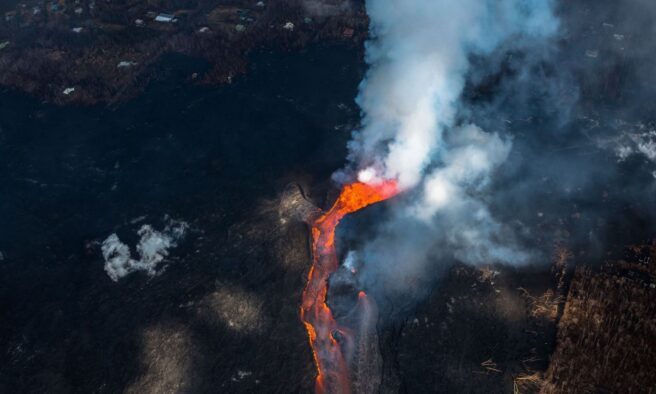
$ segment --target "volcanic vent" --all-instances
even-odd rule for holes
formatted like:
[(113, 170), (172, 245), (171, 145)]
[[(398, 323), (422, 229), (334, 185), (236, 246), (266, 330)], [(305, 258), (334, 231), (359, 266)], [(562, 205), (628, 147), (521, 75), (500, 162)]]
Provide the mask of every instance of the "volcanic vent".
[(349, 214), (392, 197), (399, 192), (398, 184), (394, 179), (371, 184), (357, 182), (345, 185), (336, 201), (330, 209), (311, 222), (312, 242), (312, 266), (309, 273), (307, 285), (303, 293), (300, 316), (307, 330), (317, 369), (316, 388), (317, 393), (350, 393), (354, 387), (358, 391), (370, 391), (365, 388), (373, 384), (363, 382), (363, 372), (368, 364), (372, 363), (372, 357), (377, 356), (377, 351), (372, 351), (371, 330), (375, 331), (373, 322), (376, 316), (373, 301), (368, 299), (364, 292), (360, 292), (356, 312), (361, 318), (356, 319), (358, 327), (348, 327), (338, 324), (326, 300), (329, 276), (339, 267), (335, 246), (335, 232), (340, 220)]

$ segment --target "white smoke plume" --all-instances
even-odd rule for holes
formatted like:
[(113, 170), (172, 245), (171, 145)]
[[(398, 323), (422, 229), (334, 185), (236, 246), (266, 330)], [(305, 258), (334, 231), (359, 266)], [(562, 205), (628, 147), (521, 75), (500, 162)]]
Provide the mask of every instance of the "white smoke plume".
[(532, 255), (518, 247), (512, 230), (495, 219), (487, 207), (485, 189), (498, 166), (505, 161), (511, 150), (511, 140), (480, 128), (465, 117), (462, 96), (473, 57), (484, 58), (499, 49), (528, 48), (548, 43), (558, 30), (559, 23), (550, 0), (368, 0), (367, 9), (371, 23), (371, 38), (366, 47), (366, 60), (370, 67), (357, 99), (363, 114), (362, 125), (349, 145), (351, 168), (334, 176), (338, 180), (348, 180), (347, 173), (356, 171), (361, 182), (375, 182), (381, 178), (395, 178), (412, 197), (403, 198), (403, 204), (397, 204), (387, 223), (380, 225), (377, 236), (362, 247), (365, 264), (362, 277), (364, 282), (385, 283), (387, 288), (411, 288), (428, 268), (428, 260), (458, 260), (472, 264), (501, 262), (518, 264), (527, 262)]
[(363, 247), (366, 262), (362, 271), (363, 282), (369, 285), (382, 284), (385, 291), (401, 291), (420, 288), (423, 280), (430, 281), (437, 268), (427, 276), (430, 261), (460, 261), (472, 264), (482, 264), (500, 262), (511, 264), (522, 264), (531, 260), (532, 254), (519, 246), (512, 229), (496, 220), (490, 212), (482, 195), (490, 181), (492, 170), (507, 158), (512, 145), (495, 134), (486, 133), (474, 125), (466, 125), (452, 129), (446, 136), (440, 166), (425, 177), (417, 199), (409, 198), (407, 204), (396, 204), (389, 220), (381, 226), (377, 236)]
[(131, 257), (130, 249), (125, 243), (121, 242), (116, 233), (112, 234), (103, 241), (101, 249), (105, 264), (104, 269), (112, 280), (116, 281), (136, 271), (144, 271), (150, 276), (156, 275), (158, 266), (169, 254), (169, 249), (176, 246), (179, 241), (185, 236), (189, 224), (179, 221), (171, 221), (161, 232), (154, 229), (149, 225), (143, 225), (136, 233), (141, 237), (136, 247), (140, 257), (137, 261)]
[(454, 125), (471, 55), (487, 55), (510, 39), (521, 41), (540, 40), (555, 34), (559, 24), (553, 14), (551, 0), (462, 0), (454, 1), (410, 0), (371, 0), (366, 3), (371, 22), (371, 39), (366, 46), (366, 59), (371, 68), (361, 86), (358, 102), (363, 112), (363, 127), (358, 131), (350, 145), (351, 160), (361, 169), (372, 166), (382, 177), (398, 179), (403, 187), (412, 187), (421, 181), (423, 172), (443, 144), (443, 132)]

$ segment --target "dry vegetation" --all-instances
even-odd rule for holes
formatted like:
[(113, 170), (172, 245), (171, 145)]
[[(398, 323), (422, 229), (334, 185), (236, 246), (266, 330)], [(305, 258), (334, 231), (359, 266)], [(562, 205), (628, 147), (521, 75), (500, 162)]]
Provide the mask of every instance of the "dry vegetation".
[(537, 321), (558, 322), (557, 345), (546, 372), (537, 371), (531, 368), (531, 362), (525, 363), (525, 371), (513, 377), (513, 393), (557, 393), (652, 392), (656, 387), (656, 376), (653, 372), (656, 355), (656, 248), (656, 244), (629, 247), (626, 259), (606, 264), (599, 271), (582, 265), (571, 274), (572, 253), (563, 248), (557, 248), (552, 269), (555, 290), (549, 289), (541, 296), (533, 296), (523, 288), (519, 289), (526, 301), (530, 316)]
[(653, 260), (656, 255), (656, 246), (639, 248), (643, 256), (634, 258), (634, 262), (623, 261), (605, 266), (599, 273), (585, 267), (578, 267), (572, 281), (563, 315), (559, 323), (557, 347), (552, 357), (542, 390), (545, 393), (648, 392), (656, 387), (656, 375), (653, 368), (656, 363), (656, 291)]
[[(0, 18), (0, 85), (24, 91), (52, 102), (85, 104), (119, 102), (134, 96), (158, 73), (154, 66), (163, 54), (177, 53), (208, 61), (209, 69), (189, 79), (204, 83), (230, 83), (233, 77), (246, 72), (249, 52), (263, 48), (298, 49), (317, 42), (343, 42), (360, 43), (366, 35), (368, 21), (364, 12), (356, 7), (338, 7), (339, 12), (334, 14), (317, 13), (316, 7), (308, 7), (305, 1), (264, 2), (260, 7), (257, 1), (241, 0), (192, 2), (173, 0), (162, 0), (155, 2), (92, 2), (63, 1), (59, 3), (27, 0)], [(158, 23), (154, 18), (161, 13), (170, 13), (177, 18), (175, 23)], [(345, 35), (346, 29), (354, 29), (354, 36)], [(332, 1), (324, 0), (311, 3), (332, 4)], [(288, 22), (293, 24), (293, 29), (283, 28)], [(118, 67), (124, 61), (126, 66)]]
[(524, 288), (519, 288), (522, 295), (526, 300), (529, 305), (530, 312), (530, 316), (536, 318), (546, 318), (554, 321), (557, 317), (559, 305), (563, 302), (564, 298), (562, 296), (558, 296), (550, 289), (546, 291), (543, 295), (537, 297), (531, 296)]
[[(518, 289), (526, 304), (527, 314), (531, 319), (535, 331), (530, 331), (537, 336), (550, 335), (551, 330), (555, 328), (563, 308), (568, 287), (568, 274), (573, 255), (569, 250), (561, 246), (556, 246), (551, 269), (553, 287), (546, 290), (542, 295), (534, 296), (527, 290), (521, 287)], [(544, 355), (539, 356), (534, 353), (521, 361), (522, 371), (513, 376), (513, 394), (528, 393), (535, 393), (540, 391), (544, 385), (544, 378), (546, 366), (544, 362)]]
[(520, 374), (513, 379), (513, 394), (527, 393), (536, 392), (542, 387), (543, 383), (542, 374), (537, 372), (530, 374)]

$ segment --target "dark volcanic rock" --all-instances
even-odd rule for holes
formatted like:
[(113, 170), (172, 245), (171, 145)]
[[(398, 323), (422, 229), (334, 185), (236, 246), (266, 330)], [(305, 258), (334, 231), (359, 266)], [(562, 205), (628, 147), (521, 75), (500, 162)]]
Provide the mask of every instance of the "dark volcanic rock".
[[(152, 83), (142, 97), (112, 109), (56, 107), (8, 92), (0, 92), (0, 194), (0, 215), (5, 225), (0, 228), (0, 313), (4, 321), (0, 328), (0, 388), (3, 392), (56, 393), (177, 392), (310, 392), (316, 371), (298, 310), (309, 267), (307, 224), (291, 220), (281, 223), (280, 197), (291, 181), (312, 192), (311, 199), (324, 195), (330, 174), (343, 165), (344, 147), (357, 114), (353, 101), (362, 70), (360, 53), (344, 47), (315, 47), (301, 53), (260, 53), (252, 59), (252, 72), (232, 84), (210, 89), (179, 83), (189, 64), (184, 57), (165, 58), (159, 66), (166, 76)], [(137, 272), (114, 283), (106, 274), (98, 243), (114, 232), (133, 247), (136, 229), (146, 223), (160, 229), (165, 213), (190, 224), (188, 235), (169, 255), (160, 274), (153, 277)], [(327, 83), (335, 89), (320, 90)]]
[[(149, 81), (158, 76), (156, 67), (151, 67), (166, 53), (176, 53), (206, 60), (207, 66), (190, 71), (187, 76), (190, 83), (231, 83), (235, 77), (247, 71), (248, 53), (266, 48), (300, 49), (319, 42), (341, 42), (360, 45), (367, 33), (367, 19), (361, 2), (321, 0), (266, 1), (262, 7), (250, 0), (187, 2), (167, 0), (155, 2), (118, 2), (46, 3), (30, 0), (14, 5), (0, 20), (0, 85), (24, 91), (51, 102), (85, 104), (122, 102), (142, 91)], [(175, 22), (159, 22), (154, 18), (161, 13), (173, 14)], [(345, 30), (357, 32), (344, 35)], [(293, 28), (284, 28), (289, 22)]]
[(514, 378), (528, 370), (543, 371), (553, 346), (552, 338), (555, 321), (540, 322), (531, 318), (529, 309), (518, 287), (525, 287), (536, 293), (544, 292), (550, 281), (548, 272), (520, 272), (507, 268), (486, 269), (482, 270), (464, 266), (455, 266), (438, 286), (428, 300), (420, 305), (405, 321), (402, 330), (395, 330), (398, 337), (386, 344), (396, 350), (387, 354), (387, 362), (397, 365), (401, 392), (476, 393), (503, 393), (512, 392)]

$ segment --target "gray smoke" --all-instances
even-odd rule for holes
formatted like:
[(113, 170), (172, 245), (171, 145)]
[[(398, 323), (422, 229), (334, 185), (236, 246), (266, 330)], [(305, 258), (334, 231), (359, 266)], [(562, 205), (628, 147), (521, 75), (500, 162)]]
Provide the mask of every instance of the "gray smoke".
[(487, 56), (504, 43), (521, 41), (526, 45), (545, 40), (556, 32), (558, 24), (552, 13), (551, 0), (487, 0), (434, 1), (418, 0), (374, 0), (366, 3), (371, 22), (371, 39), (367, 44), (366, 59), (371, 68), (361, 86), (358, 102), (363, 110), (363, 126), (355, 135), (350, 147), (350, 157), (359, 170), (365, 170), (368, 182), (377, 177), (397, 178), (404, 187), (412, 187), (421, 182), (424, 171), (433, 161), (443, 146), (444, 132), (454, 126), (467, 73), (470, 69), (470, 56)]
[(357, 249), (362, 263), (359, 280), (374, 293), (414, 293), (455, 261), (473, 264), (547, 264), (554, 243), (566, 243), (587, 260), (594, 260), (607, 249), (653, 229), (656, 201), (655, 125), (651, 117), (656, 79), (650, 71), (656, 62), (653, 37), (656, 33), (656, 3), (640, 1), (629, 3), (576, 1), (561, 5), (549, 0), (452, 1), (405, 1), (379, 0), (366, 2), (372, 28), (366, 59), (371, 66), (357, 98), (363, 112), (362, 126), (350, 144), (350, 168), (335, 175), (338, 181), (350, 181), (348, 173), (357, 173), (360, 181), (375, 182), (381, 178), (397, 178), (407, 191), (378, 216)]
[(471, 263), (499, 261), (525, 263), (531, 254), (514, 243), (512, 232), (492, 216), (484, 198), (494, 172), (507, 158), (511, 148), (511, 139), (482, 129), (474, 123), (459, 119), (463, 94), (474, 57), (489, 57), (502, 46), (517, 48), (543, 47), (557, 31), (558, 23), (549, 0), (461, 1), (408, 1), (379, 0), (367, 2), (367, 8), (371, 21), (371, 39), (367, 46), (367, 60), (371, 68), (362, 84), (358, 101), (363, 111), (363, 125), (350, 145), (350, 157), (361, 181), (374, 182), (381, 178), (398, 178), (402, 188), (412, 190), (412, 196), (396, 206), (388, 221), (378, 229), (378, 236), (363, 247), (366, 264), (362, 272), (364, 278), (402, 288), (409, 287), (422, 277), (429, 261), (444, 258), (455, 258)]

